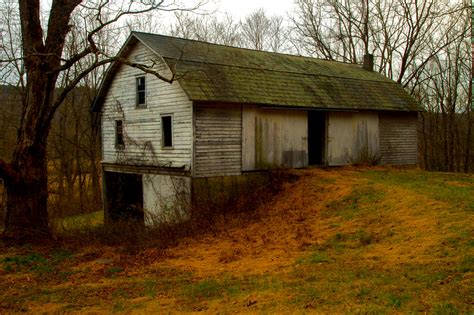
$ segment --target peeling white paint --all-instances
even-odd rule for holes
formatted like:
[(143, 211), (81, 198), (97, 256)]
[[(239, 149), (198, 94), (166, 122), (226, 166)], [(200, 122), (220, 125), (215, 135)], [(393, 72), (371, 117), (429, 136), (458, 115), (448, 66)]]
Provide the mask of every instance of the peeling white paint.
[(152, 174), (144, 174), (142, 178), (143, 188), (143, 204), (145, 219), (145, 224), (149, 226), (157, 225), (157, 223), (168, 222), (179, 222), (189, 218), (191, 203), (191, 178), (183, 176), (162, 175)]

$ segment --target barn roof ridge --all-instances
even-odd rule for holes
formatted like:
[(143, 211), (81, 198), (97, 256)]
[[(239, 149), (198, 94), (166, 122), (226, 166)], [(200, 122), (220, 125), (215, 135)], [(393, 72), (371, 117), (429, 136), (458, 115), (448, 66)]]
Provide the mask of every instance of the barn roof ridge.
[(208, 45), (224, 47), (236, 49), (240, 50), (256, 52), (264, 54), (273, 54), (293, 57), (311, 60), (317, 60), (325, 62), (336, 63), (357, 67), (360, 66), (359, 64), (349, 63), (343, 61), (335, 60), (328, 60), (323, 58), (317, 57), (306, 56), (297, 54), (297, 55), (289, 53), (281, 52), (275, 52), (263, 50), (258, 50), (250, 48), (234, 46), (211, 42), (207, 42), (203, 40), (195, 39), (190, 39), (182, 37), (169, 35), (138, 31), (131, 31), (132, 34), (156, 36), (164, 37), (166, 38), (191, 42), (199, 43)]
[[(364, 69), (361, 65), (332, 60), (283, 53), (264, 51), (246, 48), (218, 44), (197, 40), (181, 38), (158, 34), (139, 32), (132, 32), (138, 39), (153, 51), (164, 58), (176, 59), (178, 61), (200, 62), (208, 64), (238, 67), (258, 70), (263, 69), (271, 71), (289, 72), (303, 74), (314, 74), (333, 77), (348, 78), (355, 78), (363, 80), (394, 82), (377, 72)], [(281, 71), (285, 68), (291, 68), (291, 71)], [(251, 66), (248, 62), (252, 62)]]
[[(418, 104), (404, 89), (401, 85), (377, 72), (368, 70), (359, 65), (302, 56), (260, 51), (156, 34), (140, 32), (132, 32), (120, 51), (123, 56), (127, 55), (139, 42), (163, 60), (171, 69), (175, 69), (179, 84), (191, 101), (205, 101), (227, 103), (259, 104), (271, 106), (285, 106), (295, 108), (354, 110), (378, 110), (419, 111)], [(109, 69), (93, 105), (93, 110), (100, 110), (111, 81), (121, 64), (115, 62)]]

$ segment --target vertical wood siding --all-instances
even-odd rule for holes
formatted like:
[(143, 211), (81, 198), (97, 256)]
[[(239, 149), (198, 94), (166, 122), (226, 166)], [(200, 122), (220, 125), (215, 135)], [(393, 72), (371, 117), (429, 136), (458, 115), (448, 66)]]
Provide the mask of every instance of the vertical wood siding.
[(404, 165), (413, 165), (417, 164), (417, 123), (418, 125), (417, 113), (379, 113), (380, 128), (380, 140), (381, 164)]
[(194, 177), (237, 175), (241, 174), (242, 142), (242, 113), (241, 106), (233, 106), (216, 104), (212, 105), (196, 104), (194, 107), (194, 133), (195, 137), (194, 150)]
[(256, 107), (243, 107), (243, 144), (242, 167), (243, 171), (259, 170), (282, 167), (298, 168), (307, 166), (308, 162), (307, 139), (308, 135), (307, 126), (307, 111), (271, 109), (259, 109)]
[[(177, 81), (172, 84), (159, 80), (151, 74), (146, 74), (146, 108), (136, 108), (136, 99), (135, 80), (137, 75), (143, 75), (143, 71), (123, 65), (118, 71), (107, 94), (102, 111), (102, 128), (103, 162), (112, 163), (140, 165), (166, 166), (190, 168), (192, 159), (192, 103), (187, 97)], [(156, 68), (166, 75), (170, 75), (169, 71), (157, 56), (139, 42), (128, 57), (132, 60), (150, 65), (153, 59), (157, 64)], [(173, 114), (173, 148), (162, 148), (161, 123), (161, 117), (165, 114)], [(123, 120), (125, 145), (123, 149), (115, 147), (115, 122), (118, 118)]]
[(340, 165), (344, 165), (374, 161), (378, 159), (380, 154), (379, 143), (379, 120), (377, 112), (360, 112), (356, 113), (342, 112), (331, 112), (328, 114), (327, 141), (327, 164), (335, 166)]

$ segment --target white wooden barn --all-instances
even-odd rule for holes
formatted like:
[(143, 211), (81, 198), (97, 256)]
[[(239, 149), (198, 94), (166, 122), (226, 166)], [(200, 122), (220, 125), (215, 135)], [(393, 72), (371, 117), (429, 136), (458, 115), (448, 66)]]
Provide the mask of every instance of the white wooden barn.
[(195, 183), (232, 176), (236, 178), (273, 168), (302, 168), (311, 165), (344, 165), (365, 162), (378, 162), (382, 164), (417, 164), (417, 104), (398, 84), (371, 70), (369, 66), (362, 66), (311, 58), (237, 48), (153, 34), (133, 32), (119, 54), (129, 61), (147, 65), (169, 79), (175, 73), (176, 79), (171, 84), (139, 69), (117, 62), (110, 67), (92, 108), (101, 113), (102, 143), (102, 158), (105, 210), (109, 217), (119, 216), (134, 209), (144, 213), (146, 220), (176, 217), (176, 213), (187, 216), (195, 195)]

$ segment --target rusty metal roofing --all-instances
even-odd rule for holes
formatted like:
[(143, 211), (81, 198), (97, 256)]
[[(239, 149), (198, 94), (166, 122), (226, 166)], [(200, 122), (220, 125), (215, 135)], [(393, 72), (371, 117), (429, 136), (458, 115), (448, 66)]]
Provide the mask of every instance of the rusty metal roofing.
[(191, 101), (204, 101), (259, 104), (269, 106), (280, 106), (302, 108), (356, 110), (370, 109), (377, 110), (417, 111), (418, 107), (416, 102), (400, 85), (376, 72), (369, 71), (357, 65), (298, 56), (238, 48), (148, 33), (133, 32), (130, 37), (134, 37), (164, 59), (170, 67), (175, 66), (179, 82)]

